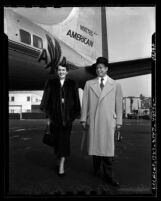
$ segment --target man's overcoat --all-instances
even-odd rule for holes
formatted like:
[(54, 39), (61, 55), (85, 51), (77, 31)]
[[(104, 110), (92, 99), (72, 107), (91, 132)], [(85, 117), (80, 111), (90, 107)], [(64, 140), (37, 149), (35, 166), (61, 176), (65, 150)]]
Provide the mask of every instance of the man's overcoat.
[(88, 140), (87, 145), (88, 143), (88, 154), (91, 155), (114, 157), (114, 135), (116, 123), (122, 125), (122, 90), (120, 84), (115, 81), (108, 76), (106, 83), (102, 91), (101, 90), (99, 85), (98, 78), (86, 82), (84, 90), (82, 104), (82, 108), (81, 121), (85, 121), (89, 125)]

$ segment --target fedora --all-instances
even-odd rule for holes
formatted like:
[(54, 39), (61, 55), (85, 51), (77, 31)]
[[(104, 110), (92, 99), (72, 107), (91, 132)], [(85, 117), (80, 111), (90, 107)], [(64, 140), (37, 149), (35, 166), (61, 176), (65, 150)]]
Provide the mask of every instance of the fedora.
[(104, 57), (98, 57), (96, 61), (96, 65), (101, 63), (105, 65), (106, 66), (110, 65), (109, 64), (108, 61), (109, 60)]

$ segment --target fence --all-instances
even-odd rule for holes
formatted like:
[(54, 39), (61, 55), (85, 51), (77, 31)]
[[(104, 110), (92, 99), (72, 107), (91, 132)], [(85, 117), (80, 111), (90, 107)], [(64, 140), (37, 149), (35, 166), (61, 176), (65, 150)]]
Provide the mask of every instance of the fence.
[(46, 117), (47, 116), (43, 113), (22, 113), (20, 116), (20, 113), (9, 113), (9, 119), (45, 119)]

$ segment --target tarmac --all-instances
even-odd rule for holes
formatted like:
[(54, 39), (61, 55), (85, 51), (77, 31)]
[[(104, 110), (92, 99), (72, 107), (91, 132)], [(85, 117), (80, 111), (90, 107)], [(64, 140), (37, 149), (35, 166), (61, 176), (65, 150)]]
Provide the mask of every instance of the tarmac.
[(97, 177), (93, 175), (92, 157), (88, 155), (84, 145), (84, 150), (80, 150), (83, 131), (79, 121), (80, 120), (76, 120), (73, 125), (71, 136), (71, 156), (67, 160), (65, 164), (65, 169), (66, 173), (65, 177), (61, 178), (57, 175), (55, 167), (56, 163), (54, 152), (52, 148), (42, 143), (43, 132), (46, 124), (46, 119), (38, 119), (32, 120), (9, 120), (9, 135), (8, 168), (7, 193), (7, 197), (21, 197), (25, 196), (51, 197), (60, 196), (71, 197), (75, 196), (82, 197), (86, 196), (90, 197), (123, 196), (153, 196), (152, 191), (151, 144), (151, 120), (129, 120), (125, 119), (121, 132), (123, 138), (121, 142), (116, 142), (116, 154), (113, 167), (114, 169), (115, 176), (120, 183), (120, 187), (114, 187), (107, 183), (104, 179), (102, 170)]

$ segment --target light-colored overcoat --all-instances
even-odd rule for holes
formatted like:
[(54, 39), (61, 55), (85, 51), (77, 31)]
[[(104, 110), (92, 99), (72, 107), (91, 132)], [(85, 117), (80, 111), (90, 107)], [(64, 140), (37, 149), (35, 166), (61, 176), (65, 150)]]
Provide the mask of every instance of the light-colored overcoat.
[(110, 157), (114, 156), (115, 147), (114, 144), (114, 135), (116, 124), (122, 125), (122, 92), (121, 85), (112, 79), (108, 76), (106, 83), (102, 91), (101, 91), (99, 83), (98, 78), (91, 80), (87, 81), (85, 85), (83, 96), (82, 104), (81, 121), (86, 121), (89, 126), (87, 142), (88, 155), (106, 156)]

